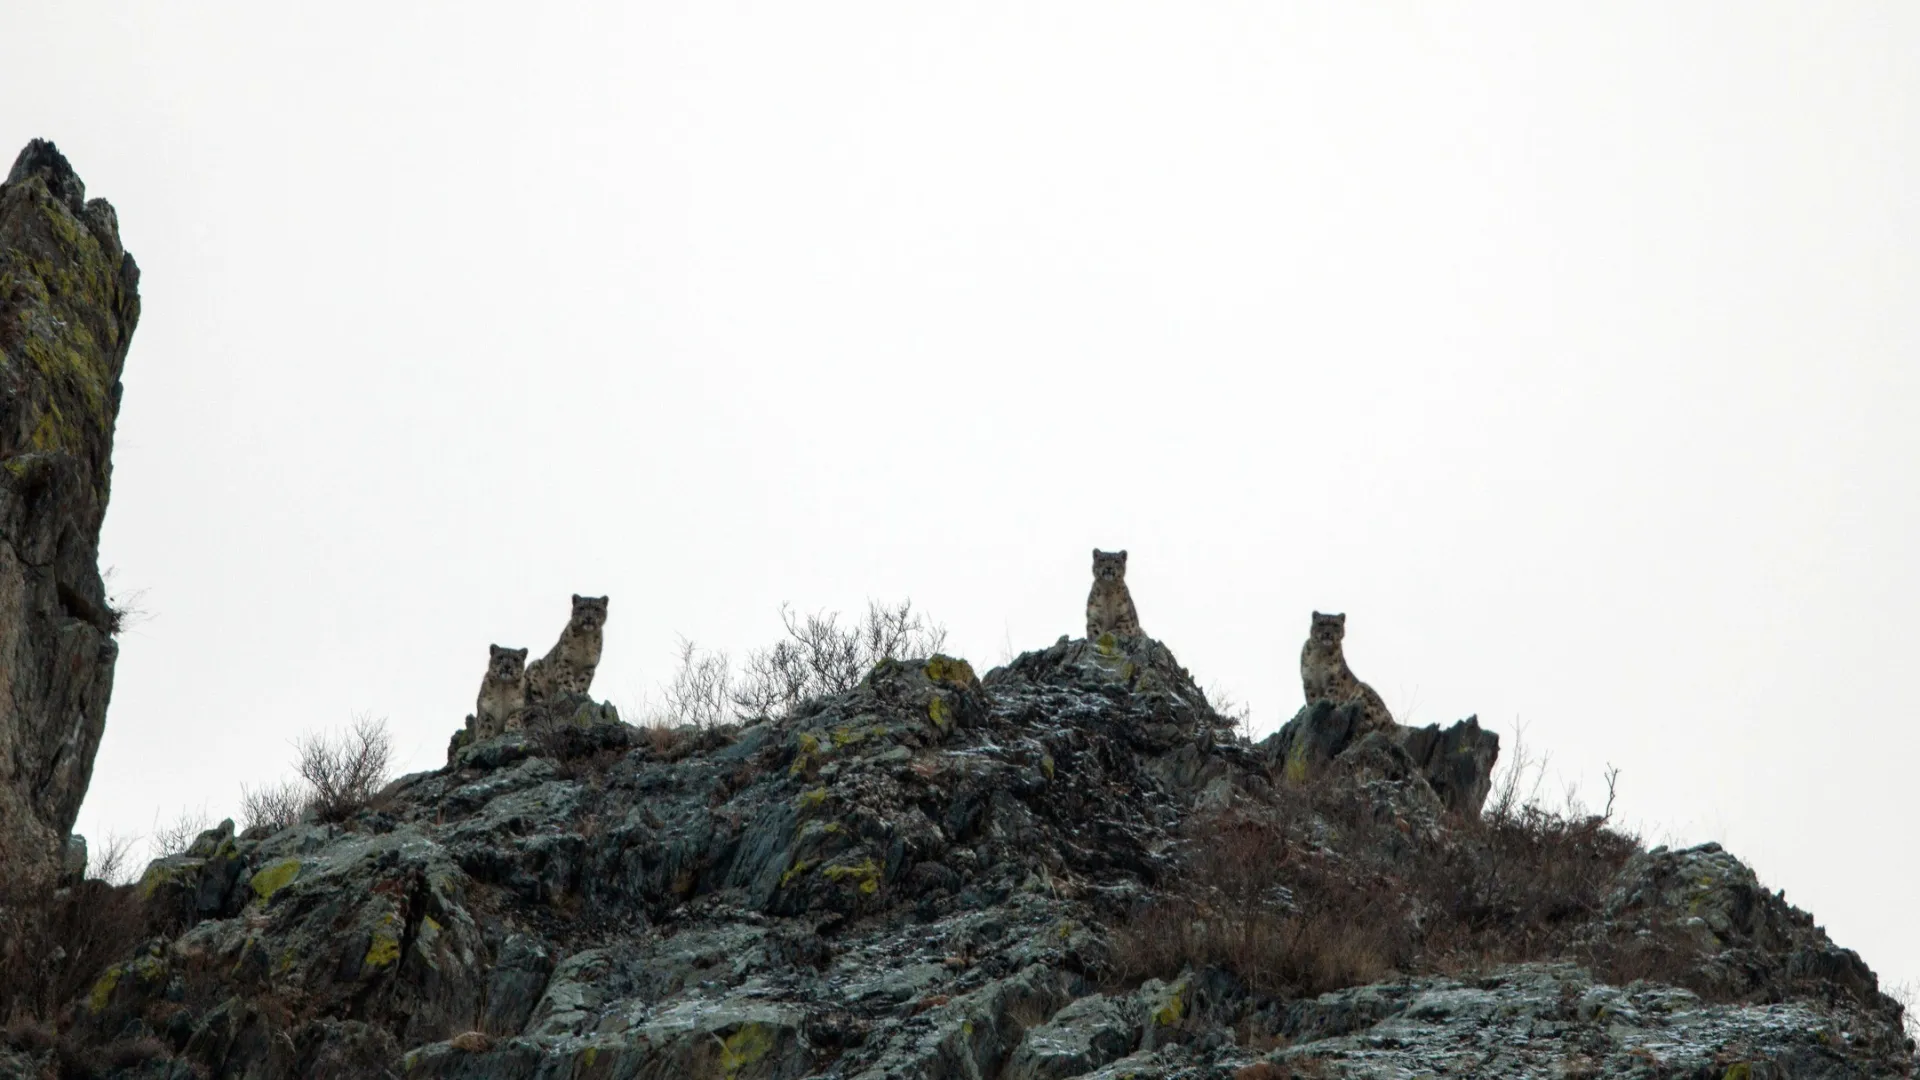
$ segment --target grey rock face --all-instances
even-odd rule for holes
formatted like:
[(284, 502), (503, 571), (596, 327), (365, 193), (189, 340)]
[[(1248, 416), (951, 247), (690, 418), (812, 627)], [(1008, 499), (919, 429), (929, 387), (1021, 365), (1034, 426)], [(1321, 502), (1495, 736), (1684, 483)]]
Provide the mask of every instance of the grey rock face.
[(1835, 946), (1808, 914), (1788, 905), (1783, 894), (1763, 889), (1752, 870), (1714, 842), (1685, 849), (1658, 848), (1632, 857), (1607, 901), (1607, 916), (1619, 925), (1648, 928), (1674, 913), (1683, 913), (1677, 926), (1712, 956), (1697, 972), (1699, 984), (1720, 994), (1777, 996), (1806, 995), (1871, 1004), (1879, 998), (1876, 978), (1855, 952)]
[(1501, 1077), (1859, 1077), (1902, 1073), (1875, 1071), (1860, 1034), (1849, 1030), (1844, 1019), (1815, 1005), (1799, 1002), (1750, 1005), (1708, 1005), (1686, 990), (1642, 984), (1622, 988), (1595, 984), (1581, 968), (1570, 965), (1519, 965), (1478, 980), (1424, 980), (1338, 992), (1296, 1006), (1287, 1017), (1294, 1044), (1261, 1060), (1294, 1066), (1302, 1074), (1385, 1080), (1405, 1076), (1450, 1075)]
[(1448, 810), (1469, 815), (1479, 814), (1491, 789), (1491, 774), (1499, 752), (1498, 734), (1481, 730), (1476, 717), (1470, 717), (1442, 731), (1437, 724), (1407, 731), (1402, 746)]
[(1009, 1061), (1004, 1076), (1009, 1080), (1052, 1080), (1082, 1076), (1133, 1051), (1138, 1042), (1140, 1021), (1126, 1002), (1096, 993), (1077, 999), (1059, 1010), (1049, 1020), (1028, 1030)]
[(20, 154), (0, 188), (0, 853), (17, 883), (56, 875), (64, 844), (84, 796), (103, 729), (117, 649), (112, 637), (115, 625), (97, 565), (97, 543), (108, 497), (112, 438), (121, 398), (120, 376), (139, 311), (137, 267), (120, 245), (115, 214), (105, 200), (86, 201), (84, 185), (51, 143), (35, 140)]
[[(1263, 1075), (1416, 1076), (1444, 1064), (1457, 1076), (1684, 1076), (1714, 1062), (1822, 1076), (1900, 1068), (1898, 1012), (1792, 909), (1764, 898), (1745, 869), (1716, 849), (1644, 853), (1620, 876), (1597, 934), (1666, 931), (1697, 912), (1709, 965), (1778, 971), (1743, 1003), (1715, 1004), (1666, 985), (1606, 986), (1571, 964), (1503, 965), (1476, 979), (1401, 978), (1297, 1001), (1254, 992), (1217, 967), (1123, 985), (1114, 979), (1117, 927), (1178, 883), (1189, 825), (1286, 785), (1289, 756), (1238, 742), (1162, 644), (1063, 642), (980, 677), (949, 657), (881, 663), (858, 688), (740, 730), (641, 733), (582, 705), (583, 723), (463, 744), (445, 769), (398, 780), (353, 820), (252, 838), (212, 829), (184, 855), (155, 863), (143, 885), (170, 920), (74, 1006), (76, 1034), (102, 1042), (132, 1033), (163, 1039), (177, 1063), (217, 1076), (540, 1078), (1148, 1078)], [(1338, 748), (1364, 803), (1409, 820), (1401, 845), (1451, 844), (1434, 785), (1402, 742), (1377, 732)], [(1325, 821), (1302, 823), (1326, 861), (1357, 862)]]

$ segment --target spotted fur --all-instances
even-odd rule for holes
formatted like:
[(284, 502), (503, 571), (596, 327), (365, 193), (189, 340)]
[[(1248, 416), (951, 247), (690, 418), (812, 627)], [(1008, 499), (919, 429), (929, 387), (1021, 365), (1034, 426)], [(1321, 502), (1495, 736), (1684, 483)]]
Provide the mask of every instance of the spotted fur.
[(545, 656), (527, 667), (529, 702), (542, 702), (568, 694), (585, 694), (589, 689), (602, 651), (602, 628), (607, 618), (608, 597), (583, 597), (577, 594), (572, 597), (571, 616), (558, 641)]
[(1357, 702), (1361, 707), (1363, 731), (1391, 730), (1395, 723), (1382, 698), (1367, 684), (1357, 679), (1344, 658), (1342, 643), (1345, 630), (1345, 614), (1323, 614), (1317, 611), (1312, 613), (1310, 633), (1301, 653), (1301, 674), (1305, 699), (1309, 702), (1327, 700), (1342, 705)]
[(1105, 552), (1093, 549), (1093, 585), (1087, 602), (1087, 637), (1092, 640), (1106, 633), (1122, 636), (1140, 636), (1143, 632), (1125, 580), (1127, 551)]

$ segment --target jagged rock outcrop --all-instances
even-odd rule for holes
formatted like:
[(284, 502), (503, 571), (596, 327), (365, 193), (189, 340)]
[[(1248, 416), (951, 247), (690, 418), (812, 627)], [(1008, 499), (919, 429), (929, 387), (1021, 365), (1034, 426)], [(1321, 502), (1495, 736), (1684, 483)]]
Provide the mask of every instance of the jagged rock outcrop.
[[(1194, 845), (1235, 828), (1236, 815), (1273, 810), (1301, 840), (1249, 874), (1278, 916), (1306, 907), (1311, 882), (1352, 876), (1361, 890), (1392, 891), (1402, 866), (1481, 875), (1469, 819), (1446, 815), (1425, 763), (1389, 739), (1340, 754), (1381, 752), (1384, 765), (1305, 782), (1329, 802), (1292, 797), (1287, 755), (1239, 741), (1163, 644), (1144, 639), (1064, 640), (985, 675), (950, 657), (880, 663), (857, 688), (733, 730), (642, 731), (582, 698), (568, 722), (457, 746), (447, 768), (400, 779), (348, 822), (235, 834), (225, 822), (142, 879), (156, 936), (105, 974), (72, 1008), (74, 1038), (152, 1048), (121, 1076), (546, 1078), (1123, 1078), (1430, 1075), (1651, 1076), (1893, 1076), (1908, 1066), (1898, 1007), (1879, 993), (1871, 973), (1718, 848), (1644, 852), (1591, 864), (1612, 883), (1593, 903), (1555, 906), (1549, 928), (1573, 955), (1553, 963), (1488, 960), (1474, 976), (1396, 973), (1323, 993), (1289, 994), (1200, 961), (1147, 978), (1127, 977), (1130, 926), (1174, 893), (1197, 898), (1182, 919), (1222, 917)], [(1620, 941), (1650, 943), (1633, 957), (1688, 984), (1609, 983), (1583, 962)], [(1406, 933), (1440, 934), (1441, 912), (1409, 911)], [(1459, 925), (1513, 917), (1483, 900)], [(1328, 816), (1342, 792), (1358, 795), (1358, 817)]]
[(51, 143), (35, 140), (20, 154), (0, 188), (0, 859), (14, 885), (39, 880), (58, 872), (103, 731), (116, 656), (115, 622), (97, 565), (97, 543), (108, 499), (112, 438), (121, 398), (121, 372), (139, 313), (137, 266), (121, 246), (114, 209), (103, 199), (86, 200), (83, 183)]
[(1324, 700), (1307, 703), (1291, 720), (1261, 745), (1269, 760), (1281, 764), (1288, 778), (1297, 784), (1324, 775), (1330, 767), (1396, 781), (1417, 777), (1447, 811), (1478, 816), (1491, 789), (1491, 774), (1499, 752), (1498, 734), (1481, 729), (1475, 716), (1442, 730), (1437, 724), (1415, 729), (1397, 725), (1394, 733), (1362, 732), (1362, 707), (1359, 703), (1339, 704)]

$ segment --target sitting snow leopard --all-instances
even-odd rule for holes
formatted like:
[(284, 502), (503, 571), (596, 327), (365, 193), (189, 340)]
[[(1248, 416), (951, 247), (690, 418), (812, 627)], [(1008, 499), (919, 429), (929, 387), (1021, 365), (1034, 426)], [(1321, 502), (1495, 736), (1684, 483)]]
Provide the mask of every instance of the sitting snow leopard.
[(1125, 579), (1127, 552), (1123, 550), (1111, 553), (1093, 549), (1094, 582), (1087, 603), (1087, 636), (1091, 641), (1106, 633), (1122, 636), (1139, 636), (1143, 633)]
[(517, 726), (527, 700), (527, 677), (524, 665), (528, 652), (526, 648), (510, 649), (490, 644), (490, 660), (477, 698), (475, 715), (469, 720), (469, 729), (476, 740), (492, 738)]
[(1310, 634), (1301, 653), (1301, 674), (1305, 699), (1309, 703), (1324, 699), (1342, 705), (1357, 703), (1361, 706), (1360, 728), (1355, 736), (1374, 730), (1392, 731), (1396, 725), (1383, 700), (1369, 685), (1357, 679), (1344, 658), (1342, 643), (1344, 636), (1345, 614), (1324, 614), (1312, 612)]
[(590, 598), (575, 594), (572, 598), (572, 609), (569, 621), (556, 644), (544, 657), (527, 666), (529, 702), (542, 702), (568, 694), (588, 693), (601, 653), (603, 636), (601, 631), (608, 614), (608, 597)]

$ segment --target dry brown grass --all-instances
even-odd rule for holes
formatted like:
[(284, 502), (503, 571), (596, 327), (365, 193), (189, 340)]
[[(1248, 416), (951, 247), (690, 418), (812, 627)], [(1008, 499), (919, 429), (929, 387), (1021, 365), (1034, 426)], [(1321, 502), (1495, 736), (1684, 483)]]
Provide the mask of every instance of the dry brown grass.
[(1579, 933), (1600, 915), (1608, 888), (1638, 843), (1607, 826), (1605, 817), (1551, 812), (1534, 803), (1503, 802), (1481, 820), (1453, 820), (1438, 839), (1414, 837), (1400, 822), (1379, 820), (1353, 789), (1329, 782), (1297, 788), (1279, 785), (1267, 802), (1190, 820), (1182, 866), (1172, 891), (1135, 914), (1114, 936), (1114, 977), (1125, 985), (1150, 977), (1172, 978), (1185, 968), (1222, 968), (1257, 993), (1304, 997), (1392, 977), (1394, 972), (1460, 971), (1496, 964), (1570, 956), (1593, 965), (1598, 975), (1670, 974), (1691, 961), (1664, 941), (1594, 948)]
[(1376, 980), (1408, 958), (1410, 944), (1404, 901), (1395, 893), (1301, 841), (1308, 803), (1285, 799), (1257, 812), (1232, 811), (1193, 821), (1189, 830), (1190, 843), (1176, 890), (1140, 912), (1115, 935), (1113, 961), (1116, 977), (1127, 984), (1151, 977), (1171, 978), (1188, 966), (1229, 970), (1256, 992), (1291, 996), (1310, 995)]
[(124, 958), (145, 934), (145, 911), (132, 886), (115, 886), (91, 879), (66, 889), (9, 890), (0, 885), (0, 1014), (9, 1021), (49, 1020), (59, 1014), (65, 1005), (91, 986), (108, 965)]
[(0, 1020), (0, 1044), (35, 1055), (49, 1053), (59, 1076), (78, 1078), (100, 1077), (165, 1055), (165, 1047), (151, 1039), (123, 1039), (104, 1045), (82, 1046), (60, 1028), (69, 1004), (92, 987), (110, 965), (126, 958), (146, 933), (145, 912), (133, 886), (90, 880), (62, 889), (9, 887), (0, 883)]

